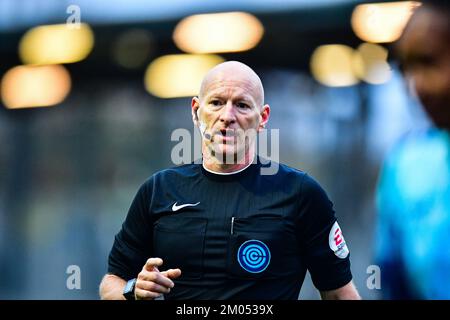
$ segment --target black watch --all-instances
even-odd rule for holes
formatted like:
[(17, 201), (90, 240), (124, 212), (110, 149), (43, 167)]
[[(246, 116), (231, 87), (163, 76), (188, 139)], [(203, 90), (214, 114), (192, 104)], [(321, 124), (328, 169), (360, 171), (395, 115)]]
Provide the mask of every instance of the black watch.
[(129, 280), (126, 284), (123, 291), (123, 295), (126, 299), (127, 300), (135, 300), (135, 290), (136, 278)]

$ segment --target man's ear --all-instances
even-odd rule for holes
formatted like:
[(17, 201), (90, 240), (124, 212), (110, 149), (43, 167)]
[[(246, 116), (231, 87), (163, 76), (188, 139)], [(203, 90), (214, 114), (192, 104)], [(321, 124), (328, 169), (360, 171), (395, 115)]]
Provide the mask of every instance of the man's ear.
[(191, 103), (191, 112), (194, 125), (198, 126), (199, 125), (198, 120), (199, 122), (198, 114), (198, 110), (200, 106), (200, 102), (198, 97), (193, 97)]
[(268, 122), (270, 115), (270, 106), (267, 104), (261, 108), (260, 117), (261, 115), (261, 120), (258, 128), (258, 132), (262, 130), (266, 125)]

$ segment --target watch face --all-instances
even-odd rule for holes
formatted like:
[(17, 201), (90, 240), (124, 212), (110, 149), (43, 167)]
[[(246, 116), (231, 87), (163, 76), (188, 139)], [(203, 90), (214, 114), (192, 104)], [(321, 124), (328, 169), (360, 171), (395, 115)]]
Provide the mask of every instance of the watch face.
[(134, 298), (134, 289), (136, 281), (136, 279), (130, 279), (126, 284), (124, 288), (123, 294), (127, 300), (135, 299)]

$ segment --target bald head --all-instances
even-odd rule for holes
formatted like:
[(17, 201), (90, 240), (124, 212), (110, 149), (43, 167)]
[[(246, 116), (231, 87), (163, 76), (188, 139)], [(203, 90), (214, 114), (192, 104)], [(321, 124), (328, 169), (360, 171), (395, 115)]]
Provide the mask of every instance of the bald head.
[(247, 89), (248, 91), (254, 98), (256, 103), (261, 107), (264, 103), (264, 91), (262, 83), (259, 77), (249, 66), (237, 61), (228, 61), (217, 65), (208, 72), (204, 78), (201, 84), (199, 95), (201, 101), (207, 94), (210, 89), (218, 84), (233, 81), (235, 84)]

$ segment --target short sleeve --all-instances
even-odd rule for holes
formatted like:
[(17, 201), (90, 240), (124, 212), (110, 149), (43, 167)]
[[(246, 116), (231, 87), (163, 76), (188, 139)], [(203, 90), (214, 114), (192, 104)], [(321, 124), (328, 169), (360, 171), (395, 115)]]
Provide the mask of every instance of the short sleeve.
[(350, 267), (349, 251), (341, 230), (336, 218), (332, 203), (323, 189), (316, 181), (309, 176), (305, 174), (302, 184), (299, 205), (299, 230), (302, 247), (308, 270), (310, 272), (313, 283), (318, 290), (323, 291), (327, 291), (337, 289), (349, 283), (352, 279)]
[(121, 229), (115, 237), (113, 246), (109, 255), (108, 266), (108, 273), (115, 274), (123, 279), (128, 280), (136, 277), (141, 270), (151, 253), (153, 233), (152, 232), (152, 225), (149, 211), (152, 192), (152, 179), (149, 179), (141, 186), (134, 198), (130, 207), (126, 218)]

